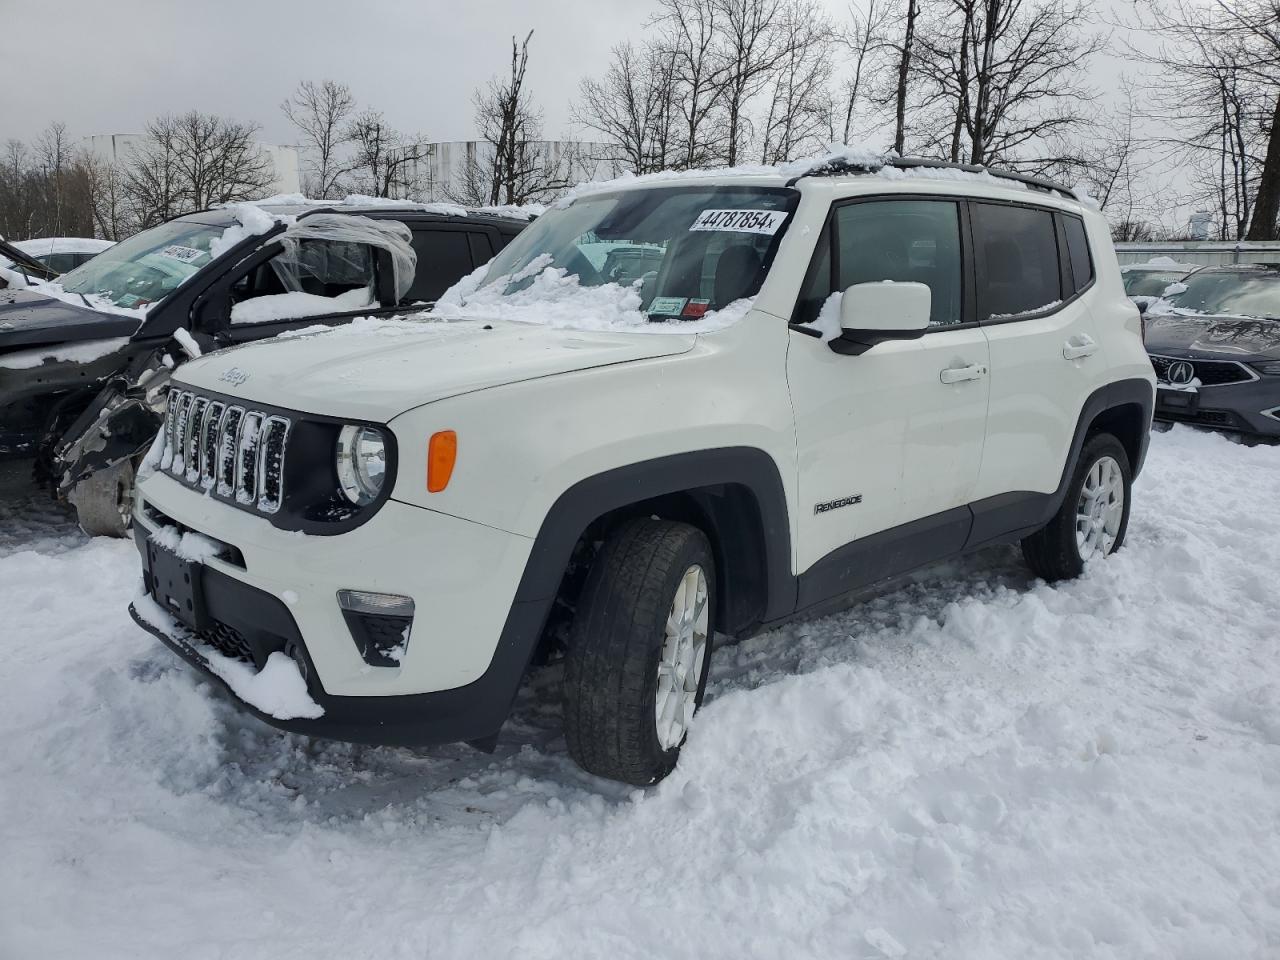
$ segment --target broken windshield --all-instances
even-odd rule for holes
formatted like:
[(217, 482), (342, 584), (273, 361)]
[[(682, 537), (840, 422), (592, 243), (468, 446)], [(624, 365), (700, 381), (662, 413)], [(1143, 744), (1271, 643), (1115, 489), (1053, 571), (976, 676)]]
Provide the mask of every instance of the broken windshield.
[(117, 307), (133, 309), (147, 306), (161, 299), (211, 261), (210, 245), (224, 234), (226, 226), (180, 220), (174, 220), (142, 232), (124, 240), (59, 278), (62, 288), (70, 293), (101, 296)]
[(730, 186), (726, 187), (685, 186), (633, 190), (582, 197), (565, 208), (547, 212), (509, 244), (489, 265), (488, 278), (513, 277), (503, 294), (514, 295), (534, 283), (532, 272), (559, 268), (584, 288), (614, 284), (638, 290), (642, 311), (654, 320), (695, 319), (757, 293), (799, 195), (793, 190), (779, 187)]

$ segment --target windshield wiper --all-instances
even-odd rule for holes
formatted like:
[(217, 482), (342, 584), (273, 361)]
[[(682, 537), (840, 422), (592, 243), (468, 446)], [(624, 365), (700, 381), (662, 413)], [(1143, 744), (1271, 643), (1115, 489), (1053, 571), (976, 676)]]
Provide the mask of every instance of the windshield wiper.
[(82, 300), (88, 309), (93, 309), (92, 305), (85, 295), (81, 292), (77, 291), (77, 294)]

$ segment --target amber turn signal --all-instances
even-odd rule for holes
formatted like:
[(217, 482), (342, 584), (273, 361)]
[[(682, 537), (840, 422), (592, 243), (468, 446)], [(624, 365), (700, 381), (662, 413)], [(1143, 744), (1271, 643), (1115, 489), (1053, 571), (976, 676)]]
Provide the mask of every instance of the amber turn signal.
[(457, 436), (454, 430), (435, 432), (430, 438), (427, 456), (427, 490), (432, 493), (444, 491), (450, 481), (457, 454)]

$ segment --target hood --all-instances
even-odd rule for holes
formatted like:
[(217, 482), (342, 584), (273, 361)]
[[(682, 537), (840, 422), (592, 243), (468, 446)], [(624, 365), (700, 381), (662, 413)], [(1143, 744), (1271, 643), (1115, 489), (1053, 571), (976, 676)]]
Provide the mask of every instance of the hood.
[(416, 321), (362, 319), (353, 324), (323, 332), (277, 338), (227, 350), (183, 365), (174, 378), (192, 387), (303, 412), (381, 421), (430, 402), (491, 387), (584, 369), (687, 352), (695, 344), (695, 334), (658, 334), (582, 331), (502, 320)]
[(136, 318), (101, 313), (86, 307), (79, 307), (34, 291), (9, 289), (0, 291), (0, 352), (31, 347), (109, 338), (128, 337), (135, 333), (139, 324)]
[(1182, 356), (1202, 356), (1207, 359), (1261, 360), (1280, 359), (1280, 321), (1263, 319), (1175, 314), (1148, 314), (1145, 321), (1145, 345), (1149, 353), (1170, 353)]

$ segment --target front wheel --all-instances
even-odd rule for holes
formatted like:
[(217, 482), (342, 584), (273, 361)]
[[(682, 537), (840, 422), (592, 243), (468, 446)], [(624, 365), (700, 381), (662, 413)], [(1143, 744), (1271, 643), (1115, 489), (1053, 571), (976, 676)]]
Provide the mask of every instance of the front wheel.
[(1121, 547), (1127, 528), (1130, 506), (1131, 470), (1127, 454), (1122, 444), (1112, 434), (1101, 433), (1088, 437), (1060, 509), (1045, 527), (1022, 541), (1023, 554), (1034, 573), (1050, 582), (1076, 578), (1087, 562), (1113, 553)]
[(673, 770), (693, 716), (704, 694), (715, 619), (715, 571), (713, 554), (704, 533), (689, 524), (641, 518), (624, 524), (604, 542), (585, 583), (569, 638), (564, 681), (564, 725), (570, 756), (589, 773), (642, 786), (660, 780)]

